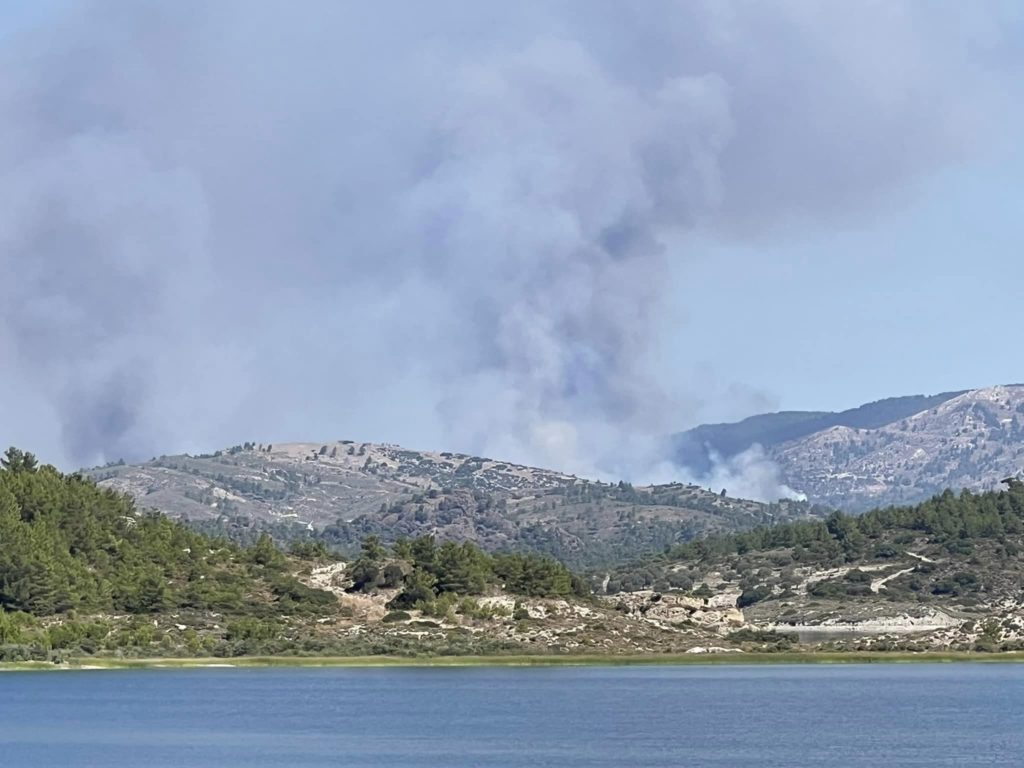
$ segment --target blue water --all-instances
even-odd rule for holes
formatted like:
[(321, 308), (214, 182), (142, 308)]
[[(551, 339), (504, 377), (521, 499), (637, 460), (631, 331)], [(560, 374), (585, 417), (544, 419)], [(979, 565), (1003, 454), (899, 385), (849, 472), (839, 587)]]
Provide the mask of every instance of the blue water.
[(449, 768), (496, 766), (912, 766), (1024, 766), (1024, 665), (928, 665), (896, 666), (769, 666), (515, 669), (503, 668), (442, 669), (166, 670), (0, 674), (0, 767), (21, 768), (44, 766), (258, 768), (265, 766), (445, 766)]

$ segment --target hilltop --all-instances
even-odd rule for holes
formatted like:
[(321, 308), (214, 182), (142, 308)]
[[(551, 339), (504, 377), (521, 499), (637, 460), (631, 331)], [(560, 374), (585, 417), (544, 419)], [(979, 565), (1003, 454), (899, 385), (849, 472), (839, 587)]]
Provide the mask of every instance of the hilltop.
[(241, 542), (252, 541), (265, 530), (280, 540), (315, 538), (343, 552), (354, 552), (365, 535), (378, 535), (386, 542), (430, 533), (444, 540), (471, 541), (488, 550), (532, 551), (549, 554), (574, 566), (597, 565), (660, 550), (695, 537), (799, 518), (821, 512), (804, 503), (792, 501), (769, 504), (730, 498), (693, 485), (679, 483), (644, 487), (592, 481), (558, 472), (456, 453), (406, 450), (402, 447), (340, 440), (328, 443), (244, 444), (211, 454), (164, 456), (142, 464), (106, 466), (89, 472), (100, 485), (133, 495), (140, 506), (156, 509), (210, 533), (224, 533)]
[(712, 453), (728, 458), (757, 443), (763, 446), (767, 457), (778, 465), (784, 482), (817, 504), (852, 511), (862, 511), (880, 506), (918, 502), (947, 488), (979, 490), (994, 489), (1003, 478), (1017, 475), (1024, 467), (1024, 385), (1010, 385), (942, 394), (888, 399), (839, 413), (791, 412), (758, 416), (733, 424), (703, 426), (677, 436), (677, 460), (699, 471), (710, 462)]

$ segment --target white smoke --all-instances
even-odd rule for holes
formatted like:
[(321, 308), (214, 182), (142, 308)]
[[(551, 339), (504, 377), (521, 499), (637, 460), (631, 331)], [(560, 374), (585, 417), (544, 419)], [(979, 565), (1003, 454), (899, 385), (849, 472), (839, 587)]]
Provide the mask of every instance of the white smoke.
[(806, 495), (792, 488), (784, 483), (778, 465), (769, 458), (761, 445), (755, 444), (748, 449), (734, 456), (726, 458), (711, 454), (712, 467), (709, 472), (694, 478), (694, 482), (715, 490), (724, 489), (730, 496), (766, 502), (773, 502), (782, 499), (806, 500)]

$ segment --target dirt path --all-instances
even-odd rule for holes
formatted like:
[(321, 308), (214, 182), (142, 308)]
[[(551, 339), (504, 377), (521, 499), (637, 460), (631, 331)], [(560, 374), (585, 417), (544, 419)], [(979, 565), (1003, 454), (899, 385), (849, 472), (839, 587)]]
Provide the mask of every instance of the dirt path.
[(916, 568), (916, 565), (903, 570), (901, 570), (880, 579), (871, 580), (870, 588), (873, 593), (878, 593), (888, 582), (906, 574), (913, 572)]

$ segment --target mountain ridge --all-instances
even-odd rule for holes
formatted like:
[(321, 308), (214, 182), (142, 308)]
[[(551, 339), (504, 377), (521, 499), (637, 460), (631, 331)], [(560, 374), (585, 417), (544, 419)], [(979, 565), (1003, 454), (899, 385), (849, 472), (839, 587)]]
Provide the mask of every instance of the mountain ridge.
[(281, 539), (315, 537), (342, 551), (353, 551), (365, 535), (378, 535), (387, 541), (426, 534), (445, 539), (474, 541), (489, 550), (519, 549), (552, 555), (576, 567), (659, 550), (698, 536), (747, 528), (820, 513), (808, 504), (791, 500), (772, 504), (730, 498), (695, 485), (680, 483), (635, 487), (627, 483), (607, 483), (486, 458), (446, 452), (413, 451), (398, 446), (342, 440), (329, 443), (244, 444), (211, 454), (164, 456), (139, 465), (113, 465), (88, 471), (100, 484), (134, 496), (139, 504), (188, 521), (208, 533), (223, 533), (241, 541), (252, 541), (264, 530)]
[[(709, 461), (717, 455), (727, 458), (751, 447), (759, 436), (766, 457), (777, 465), (784, 483), (819, 504), (859, 513), (878, 506), (919, 502), (947, 488), (983, 490), (994, 489), (1003, 478), (1016, 475), (1024, 465), (1024, 385), (1012, 384), (926, 396), (887, 399), (835, 414), (789, 412), (762, 415), (729, 425), (706, 425), (676, 437), (676, 461)], [(694, 446), (697, 439), (706, 439), (698, 451)]]
[[(163, 456), (138, 465), (112, 465), (88, 471), (102, 485), (133, 495), (141, 506), (157, 509), (203, 530), (251, 543), (264, 531), (283, 541), (313, 537), (344, 553), (354, 551), (363, 537), (374, 534), (386, 540), (430, 534), (444, 540), (473, 541), (489, 551), (516, 549), (552, 555), (574, 567), (590, 567), (664, 549), (695, 538), (827, 514), (836, 508), (856, 513), (883, 505), (916, 503), (947, 488), (985, 490), (1018, 473), (1024, 463), (1024, 385), (1007, 385), (935, 395), (891, 398), (834, 414), (791, 412), (761, 415), (738, 423), (739, 433), (765, 428), (779, 441), (764, 448), (765, 459), (777, 465), (782, 482), (810, 499), (769, 504), (732, 498), (691, 482), (646, 486), (596, 481), (561, 472), (460, 453), (410, 450), (397, 445), (338, 440), (325, 443), (243, 444), (210, 454)], [(811, 423), (826, 426), (801, 437), (780, 440), (794, 430), (804, 432)]]
[(778, 444), (795, 440), (834, 426), (869, 428), (879, 427), (925, 410), (964, 394), (972, 390), (958, 390), (931, 395), (916, 395), (885, 398), (841, 411), (782, 411), (751, 416), (737, 422), (704, 424), (673, 436), (677, 460), (684, 465), (705, 473), (711, 466), (713, 453), (726, 458), (736, 455), (756, 444), (768, 449)]

